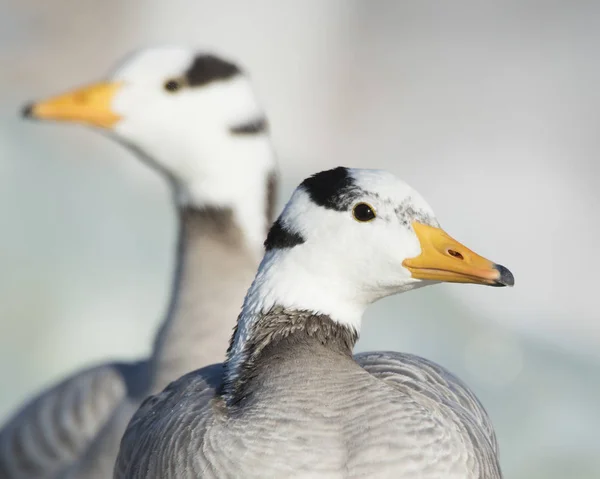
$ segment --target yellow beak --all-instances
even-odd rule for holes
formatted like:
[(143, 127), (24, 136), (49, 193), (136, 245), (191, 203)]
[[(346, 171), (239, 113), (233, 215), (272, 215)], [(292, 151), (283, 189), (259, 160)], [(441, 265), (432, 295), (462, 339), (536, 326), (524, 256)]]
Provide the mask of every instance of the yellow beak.
[(425, 280), (462, 283), (471, 283), (494, 286), (514, 286), (514, 278), (511, 272), (503, 266), (492, 262), (478, 255), (451, 237), (441, 229), (423, 224), (415, 221), (412, 225), (421, 245), (421, 255), (404, 260), (402, 265), (410, 271), (413, 278)]
[(92, 126), (110, 129), (122, 118), (114, 113), (111, 106), (114, 97), (121, 85), (117, 83), (97, 83), (70, 92), (28, 105), (23, 110), (23, 116), (37, 119), (76, 122)]

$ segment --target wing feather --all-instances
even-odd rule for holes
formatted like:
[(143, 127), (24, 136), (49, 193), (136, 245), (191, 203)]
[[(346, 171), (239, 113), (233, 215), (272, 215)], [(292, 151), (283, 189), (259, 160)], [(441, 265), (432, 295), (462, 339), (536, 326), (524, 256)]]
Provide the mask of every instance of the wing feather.
[(39, 395), (17, 413), (0, 431), (0, 476), (4, 479), (55, 477), (73, 465), (85, 452), (104, 428), (128, 394), (128, 383), (121, 364), (107, 364), (85, 370), (65, 380)]

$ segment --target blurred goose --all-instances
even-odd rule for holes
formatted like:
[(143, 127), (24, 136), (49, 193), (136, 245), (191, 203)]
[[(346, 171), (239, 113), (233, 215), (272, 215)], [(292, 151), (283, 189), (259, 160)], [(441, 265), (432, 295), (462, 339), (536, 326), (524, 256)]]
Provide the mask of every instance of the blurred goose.
[(171, 304), (156, 338), (152, 358), (136, 364), (106, 364), (81, 372), (39, 395), (12, 418), (0, 433), (0, 478), (111, 477), (122, 432), (142, 399), (185, 373), (207, 364), (223, 360), (240, 307), (263, 253), (263, 245), (274, 211), (276, 181), (276, 162), (268, 134), (265, 114), (258, 104), (247, 77), (237, 65), (219, 57), (179, 48), (163, 47), (138, 52), (119, 67), (109, 81), (96, 84), (28, 106), (24, 115), (37, 119), (75, 122), (97, 127), (131, 148), (142, 159), (157, 168), (173, 185), (180, 224), (180, 236)]
[(124, 436), (115, 468), (115, 478), (274, 477), (351, 478), (355, 477), (497, 479), (501, 477), (496, 448), (481, 415), (482, 408), (466, 387), (440, 366), (414, 356), (391, 353), (365, 353), (353, 358), (352, 350), (360, 332), (362, 315), (368, 305), (383, 297), (439, 282), (474, 283), (495, 286), (514, 285), (512, 273), (471, 251), (443, 231), (429, 206), (416, 191), (386, 171), (339, 168), (310, 176), (298, 187), (266, 238), (266, 253), (245, 299), (225, 362), (192, 372), (173, 383), (160, 394), (147, 399), (133, 417)]

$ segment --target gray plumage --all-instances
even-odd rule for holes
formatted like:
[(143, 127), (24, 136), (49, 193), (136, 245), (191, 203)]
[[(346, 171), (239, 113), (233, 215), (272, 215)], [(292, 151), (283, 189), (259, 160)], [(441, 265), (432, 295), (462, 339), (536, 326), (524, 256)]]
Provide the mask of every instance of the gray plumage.
[(147, 361), (134, 364), (108, 364), (86, 370), (64, 381), (36, 398), (20, 411), (2, 430), (0, 437), (0, 478), (32, 477), (64, 477), (69, 469), (85, 451), (129, 396), (134, 402), (141, 391), (148, 390), (149, 370)]
[(181, 239), (178, 266), (175, 276), (175, 287), (169, 314), (157, 336), (155, 351), (151, 359), (134, 364), (107, 364), (83, 371), (42, 393), (14, 416), (0, 431), (0, 479), (58, 478), (105, 478), (111, 476), (121, 437), (129, 420), (144, 397), (163, 388), (170, 381), (202, 364), (209, 363), (225, 355), (225, 349), (239, 305), (254, 274), (257, 262), (254, 254), (248, 250), (229, 210), (185, 208), (180, 211)]
[[(146, 400), (133, 418), (123, 438), (115, 470), (115, 478), (274, 477), (354, 478), (359, 477), (500, 479), (495, 437), (484, 409), (465, 385), (442, 367), (416, 356), (393, 353), (365, 353), (351, 357), (356, 334), (325, 316), (276, 308), (258, 321), (248, 345), (251, 358), (234, 384), (224, 384), (225, 365), (218, 364), (190, 373), (173, 383), (163, 392)], [(226, 403), (223, 393), (229, 389), (233, 399)]]
[(396, 385), (400, 388), (410, 388), (426, 396), (439, 403), (453, 404), (464, 409), (470, 414), (486, 436), (497, 456), (499, 452), (495, 431), (486, 410), (478, 399), (465, 383), (453, 374), (441, 366), (434, 362), (413, 354), (387, 351), (357, 353), (354, 358), (364, 369), (374, 376), (392, 385)]
[[(152, 360), (153, 368), (153, 381), (150, 393), (159, 392), (173, 380), (201, 365), (210, 364), (225, 357), (226, 347), (235, 323), (234, 319), (239, 314), (241, 301), (254, 276), (258, 262), (255, 253), (250, 250), (236, 222), (232, 210), (212, 207), (200, 210), (187, 208), (180, 211), (182, 229), (180, 235), (182, 247), (185, 252), (185, 261), (181, 261), (175, 276), (176, 285), (168, 318), (157, 333)], [(265, 192), (265, 198), (259, 201), (275, 201), (274, 195)], [(272, 217), (266, 217), (265, 224), (269, 223)], [(273, 214), (272, 206), (267, 213)]]
[(275, 157), (269, 137), (266, 117), (242, 68), (228, 60), (211, 54), (173, 46), (141, 49), (120, 65), (105, 82), (31, 104), (23, 110), (25, 116), (45, 120), (71, 121), (98, 127), (128, 148), (170, 182), (180, 218), (181, 227), (171, 301), (164, 322), (156, 337), (152, 357), (135, 365), (104, 365), (78, 374), (40, 395), (13, 417), (0, 432), (0, 479), (65, 478), (105, 478), (111, 476), (121, 436), (130, 418), (143, 398), (164, 388), (169, 382), (194, 369), (224, 359), (227, 342), (244, 296), (258, 265), (267, 228), (273, 219), (277, 182)]
[(475, 254), (443, 231), (426, 202), (412, 188), (385, 171), (338, 168), (315, 174), (302, 182), (267, 235), (265, 255), (245, 299), (225, 362), (188, 374), (144, 402), (131, 421), (123, 437), (115, 469), (116, 479), (268, 477), (352, 478), (367, 477), (411, 479), (501, 479), (497, 444), (492, 425), (481, 403), (463, 383), (439, 365), (412, 355), (386, 352), (352, 355), (365, 309), (378, 299), (443, 280), (507, 286), (515, 283), (509, 270)]

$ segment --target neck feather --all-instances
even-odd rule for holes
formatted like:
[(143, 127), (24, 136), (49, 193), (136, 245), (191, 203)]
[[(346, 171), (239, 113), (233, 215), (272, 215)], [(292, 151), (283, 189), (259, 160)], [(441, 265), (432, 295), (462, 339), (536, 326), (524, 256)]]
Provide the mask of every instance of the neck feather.
[(165, 319), (156, 337), (153, 356), (154, 372), (153, 392), (160, 391), (171, 381), (190, 371), (211, 363), (223, 360), (229, 338), (246, 291), (252, 279), (257, 263), (255, 255), (246, 244), (230, 210), (182, 208), (180, 212), (181, 227), (177, 266), (174, 275), (171, 302)]
[(204, 147), (200, 154), (206, 160), (200, 171), (195, 175), (188, 175), (180, 186), (179, 205), (190, 206), (199, 209), (210, 207), (230, 208), (233, 213), (234, 220), (244, 235), (247, 242), (260, 259), (263, 254), (263, 243), (273, 218), (277, 193), (277, 184), (276, 161), (270, 140), (266, 134), (260, 134), (246, 138), (229, 137), (220, 142), (215, 141), (212, 148)]
[[(281, 306), (275, 306), (270, 311), (258, 315), (253, 319), (251, 328), (239, 355), (232, 355), (233, 341), (228, 352), (228, 358), (225, 365), (225, 378), (221, 392), (229, 405), (233, 405), (249, 395), (253, 385), (253, 379), (261, 375), (263, 371), (269, 371), (269, 359), (281, 361), (288, 357), (296, 357), (300, 349), (312, 355), (315, 346), (346, 357), (351, 358), (353, 348), (358, 338), (358, 334), (354, 329), (334, 321), (328, 315), (320, 315), (313, 312), (288, 309)], [(233, 337), (238, 336), (240, 323), (250, 318), (244, 318), (242, 313)]]
[[(163, 143), (153, 144), (154, 157), (132, 144), (125, 143), (139, 158), (162, 174), (171, 184), (179, 214), (180, 228), (170, 304), (164, 321), (156, 336), (153, 355), (154, 377), (153, 392), (159, 392), (171, 381), (192, 370), (224, 359), (228, 342), (246, 292), (263, 252), (263, 242), (274, 215), (278, 183), (275, 158), (268, 136), (264, 133), (241, 138), (221, 137), (215, 134), (212, 143), (204, 141), (196, 145), (183, 141), (168, 145)], [(181, 164), (190, 165), (186, 175), (173, 173), (161, 164)], [(170, 162), (162, 155), (174, 155), (175, 162)]]
[[(298, 330), (305, 330), (306, 334), (325, 340), (329, 336), (335, 337), (332, 327), (321, 329), (315, 327), (322, 323), (333, 324), (341, 334), (352, 338), (350, 349), (358, 337), (362, 315), (368, 304), (356, 300), (356, 295), (342, 294), (348, 289), (340, 284), (334, 284), (326, 278), (311, 273), (311, 265), (304, 258), (300, 251), (303, 245), (291, 248), (277, 249), (266, 252), (257, 274), (245, 298), (243, 307), (227, 354), (225, 395), (230, 399), (237, 393), (238, 384), (243, 383), (248, 368), (252, 369), (254, 363), (252, 358), (272, 340), (279, 339)], [(295, 251), (301, 253), (297, 257)]]
[(161, 174), (171, 185), (175, 201), (180, 209), (190, 208), (200, 210), (211, 208), (230, 209), (234, 220), (259, 261), (263, 254), (263, 243), (267, 232), (274, 218), (278, 185), (277, 162), (269, 136), (265, 131), (249, 135), (235, 136), (228, 132), (210, 130), (199, 136), (196, 132), (183, 135), (178, 140), (161, 141), (155, 137), (131, 143), (119, 136), (112, 136), (135, 153), (138, 158)]

